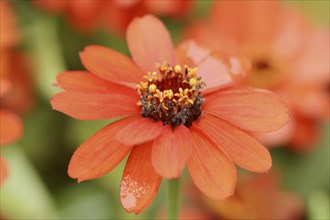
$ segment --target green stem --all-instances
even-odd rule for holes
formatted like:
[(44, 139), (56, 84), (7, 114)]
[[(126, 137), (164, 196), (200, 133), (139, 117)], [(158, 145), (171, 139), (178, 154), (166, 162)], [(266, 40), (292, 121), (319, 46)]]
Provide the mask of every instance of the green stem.
[(178, 219), (179, 213), (179, 203), (180, 185), (180, 178), (176, 178), (178, 179), (173, 179), (168, 181), (168, 196), (169, 194), (168, 203), (168, 219)]

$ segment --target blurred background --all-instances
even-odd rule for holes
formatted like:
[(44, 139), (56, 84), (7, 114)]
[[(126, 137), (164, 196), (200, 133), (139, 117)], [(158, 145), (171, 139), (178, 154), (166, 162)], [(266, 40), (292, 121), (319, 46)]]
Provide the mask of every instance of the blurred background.
[[(55, 86), (57, 74), (65, 70), (80, 70), (84, 69), (79, 59), (79, 53), (85, 46), (93, 44), (106, 46), (125, 54), (129, 55), (125, 39), (125, 29), (134, 16), (152, 13), (161, 18), (170, 32), (175, 44), (187, 38), (203, 41), (203, 34), (211, 30), (202, 29), (213, 22), (216, 27), (222, 15), (212, 16), (222, 5), (216, 5), (219, 1), (141, 1), (31, 0), (1, 0), (1, 23), (0, 43), (1, 61), (0, 86), (1, 108), (19, 116), (23, 124), (23, 132), (8, 143), (1, 142), (1, 156), (6, 162), (9, 172), (8, 177), (0, 186), (0, 219), (136, 219), (165, 218), (167, 199), (167, 181), (163, 181), (160, 190), (151, 206), (138, 216), (126, 213), (121, 206), (119, 196), (119, 186), (125, 161), (109, 174), (101, 178), (79, 183), (67, 176), (67, 167), (71, 156), (81, 143), (111, 121), (78, 121), (51, 109), (49, 101), (52, 96), (61, 90)], [(304, 30), (298, 38), (290, 37), (299, 43), (299, 54), (303, 54), (294, 60), (285, 60), (286, 63), (297, 63), (298, 67), (292, 68), (300, 73), (295, 75), (288, 72), (282, 73), (295, 77), (294, 84), (281, 82), (281, 89), (263, 84), (259, 86), (276, 92), (293, 106), (291, 127), (266, 137), (253, 134), (270, 149), (273, 160), (273, 167), (269, 174), (254, 174), (241, 170), (235, 196), (220, 202), (212, 201), (202, 195), (191, 182), (189, 175), (184, 171), (183, 176), (180, 218), (193, 219), (330, 219), (329, 208), (329, 98), (330, 91), (329, 70), (329, 0), (316, 0), (314, 1), (284, 1), (279, 3), (293, 11), (296, 16), (278, 16), (285, 20), (280, 22), (287, 24), (295, 23), (295, 17), (304, 17)], [(272, 80), (272, 70), (265, 70), (265, 63), (255, 63), (255, 71), (262, 75), (255, 74), (251, 80), (252, 84), (262, 78), (262, 83)], [(263, 11), (254, 10), (254, 14), (261, 15), (258, 24), (250, 23), (252, 29), (259, 24), (268, 28), (267, 19), (262, 19)], [(320, 79), (317, 83), (310, 85), (301, 80), (299, 74), (308, 79)], [(220, 39), (225, 34), (214, 31), (207, 39)], [(306, 36), (315, 31), (325, 33), (310, 40)], [(288, 51), (294, 50), (290, 41), (284, 42)], [(10, 128), (1, 127), (1, 134)], [(234, 19), (232, 25), (238, 25)], [(2, 114), (0, 120), (5, 120)]]

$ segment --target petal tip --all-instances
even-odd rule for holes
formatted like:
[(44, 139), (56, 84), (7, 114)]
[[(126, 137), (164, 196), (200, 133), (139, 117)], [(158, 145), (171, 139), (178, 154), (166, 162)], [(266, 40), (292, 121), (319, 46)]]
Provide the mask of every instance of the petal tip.
[(159, 172), (155, 169), (155, 170), (158, 174), (159, 175), (168, 180), (172, 180), (180, 177), (181, 175), (181, 171), (177, 173), (172, 173), (171, 175), (167, 175)]

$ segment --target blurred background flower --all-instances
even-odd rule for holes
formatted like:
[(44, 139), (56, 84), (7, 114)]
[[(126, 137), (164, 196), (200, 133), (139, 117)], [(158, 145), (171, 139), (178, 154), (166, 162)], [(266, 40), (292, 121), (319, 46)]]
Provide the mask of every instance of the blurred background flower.
[[(276, 91), (292, 108), (292, 122), (284, 129), (278, 132), (257, 137), (269, 146), (282, 146), (270, 149), (273, 160), (273, 167), (278, 175), (271, 174), (254, 176), (239, 170), (245, 177), (239, 183), (236, 196), (221, 202), (213, 202), (200, 195), (191, 184), (187, 170), (183, 172), (185, 182), (182, 187), (190, 189), (182, 193), (181, 206), (181, 217), (189, 219), (249, 218), (254, 219), (260, 217), (289, 219), (329, 219), (329, 41), (329, 1), (139, 1), (40, 1), (2, 0), (0, 13), (1, 93), (1, 108), (15, 113), (24, 121), (24, 132), (21, 138), (1, 148), (1, 156), (5, 159), (10, 171), (7, 179), (0, 188), (0, 219), (66, 219), (70, 218), (87, 219), (137, 219), (156, 218), (162, 215), (167, 188), (162, 183), (154, 202), (140, 215), (128, 214), (120, 208), (118, 187), (126, 159), (109, 174), (95, 181), (88, 181), (78, 184), (67, 176), (67, 166), (75, 149), (97, 130), (109, 123), (109, 120), (94, 122), (76, 121), (52, 110), (48, 100), (60, 90), (54, 84), (57, 74), (65, 70), (83, 70), (78, 54), (86, 45), (99, 44), (129, 55), (124, 36), (125, 28), (134, 16), (150, 13), (160, 16), (177, 45), (181, 39), (194, 38), (206, 47), (226, 49), (230, 53), (241, 53), (253, 62), (254, 70), (243, 83)], [(2, 124), (6, 118), (1, 114), (1, 133), (10, 131), (9, 126)], [(267, 207), (261, 214), (261, 207)]]
[[(16, 18), (9, 3), (7, 2), (1, 2), (0, 33), (0, 98), (1, 102), (0, 111), (0, 146), (14, 142), (21, 137), (23, 128), (22, 122), (17, 113), (25, 112), (31, 105), (32, 96), (31, 91), (31, 82), (29, 82), (27, 67), (23, 60), (23, 56), (17, 49), (20, 37), (18, 30)], [(8, 168), (4, 159), (0, 158), (1, 167), (0, 186), (8, 176)]]
[(313, 145), (319, 136), (319, 124), (329, 119), (329, 94), (328, 90), (329, 80), (329, 30), (310, 24), (300, 11), (292, 6), (286, 5), (278, 1), (218, 1), (212, 5), (210, 13), (203, 22), (198, 21), (186, 30), (185, 38), (194, 39), (206, 45), (223, 50), (239, 51), (251, 60), (253, 66), (253, 70), (244, 83), (248, 85), (269, 89), (280, 95), (291, 106), (291, 121), (287, 126), (277, 131), (257, 136), (266, 144), (270, 146), (286, 145), (298, 151), (306, 150)]
[[(199, 219), (302, 219), (304, 211), (303, 203), (299, 195), (291, 192), (287, 192), (283, 190), (279, 183), (280, 178), (273, 172), (262, 175), (253, 175), (245, 173), (245, 174), (239, 176), (238, 183), (234, 196), (222, 201), (214, 201), (202, 196), (193, 186), (186, 182), (184, 193), (185, 199), (189, 205), (189, 206), (183, 206), (183, 210), (189, 211), (189, 207), (194, 207), (194, 212), (201, 216), (204, 216)], [(189, 214), (182, 211), (181, 219), (189, 218)]]
[(123, 1), (117, 0), (112, 1), (96, 0), (63, 1), (55, 0), (32, 0), (34, 4), (44, 10), (55, 14), (59, 13), (64, 15), (72, 26), (81, 31), (89, 32), (96, 29), (98, 27), (103, 27), (114, 33), (119, 34), (125, 33), (127, 27), (134, 17), (138, 16), (142, 16), (146, 14), (153, 14), (159, 16), (163, 16), (170, 17), (174, 19), (179, 19), (185, 17), (192, 9), (195, 3), (191, 0), (181, 1), (164, 0), (160, 1), (146, 0), (127, 0)]

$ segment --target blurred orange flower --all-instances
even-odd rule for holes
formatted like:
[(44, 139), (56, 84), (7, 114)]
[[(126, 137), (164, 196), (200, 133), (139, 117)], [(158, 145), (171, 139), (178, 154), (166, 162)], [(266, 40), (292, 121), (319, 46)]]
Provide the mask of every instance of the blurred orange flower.
[[(19, 117), (14, 113), (13, 112), (1, 107), (0, 110), (0, 146), (10, 143), (16, 140), (21, 136), (23, 128), (22, 123)], [(8, 169), (4, 159), (1, 156), (0, 159), (1, 167), (0, 171), (1, 175), (0, 176), (0, 185), (2, 185), (8, 175)], [(0, 82), (0, 87), (2, 84), (0, 80)]]
[(184, 34), (185, 38), (192, 38), (200, 43), (214, 48), (240, 51), (253, 62), (253, 71), (247, 78), (245, 84), (272, 90), (281, 96), (291, 106), (293, 115), (291, 122), (283, 128), (277, 131), (257, 136), (264, 144), (275, 145), (288, 144), (296, 150), (303, 150), (311, 146), (318, 135), (319, 123), (329, 118), (329, 94), (328, 89), (330, 81), (329, 76), (329, 31), (314, 27), (307, 22), (300, 12), (289, 7), (278, 1), (217, 1), (212, 6), (211, 12), (206, 21), (200, 21), (188, 28)]
[[(159, 19), (150, 15), (134, 19), (128, 28), (126, 36), (133, 60), (113, 50), (98, 46), (88, 46), (80, 55), (83, 64), (90, 72), (75, 71), (60, 73), (57, 84), (66, 91), (52, 97), (51, 103), (53, 108), (79, 120), (92, 120), (123, 117), (119, 120), (106, 126), (80, 146), (71, 159), (68, 170), (70, 176), (81, 181), (103, 176), (119, 164), (125, 156), (129, 154), (120, 188), (122, 205), (129, 212), (140, 213), (150, 204), (157, 193), (162, 178), (170, 179), (179, 177), (186, 163), (194, 182), (202, 192), (214, 199), (224, 199), (233, 193), (236, 182), (236, 164), (248, 170), (256, 172), (266, 172), (271, 166), (271, 158), (268, 150), (242, 130), (259, 132), (272, 131), (285, 125), (288, 120), (287, 108), (276, 96), (265, 90), (250, 88), (229, 88), (229, 86), (235, 84), (240, 75), (246, 75), (250, 66), (234, 55), (225, 56), (218, 53), (214, 54), (192, 42), (183, 43), (177, 50), (177, 57), (169, 33)], [(183, 62), (194, 63), (197, 68), (182, 64)]]
[(159, 16), (166, 16), (176, 18), (184, 16), (193, 8), (194, 2), (190, 0), (180, 1), (164, 0), (160, 1), (146, 0), (129, 0), (125, 1), (115, 0), (111, 1), (97, 0), (64, 1), (52, 0), (33, 0), (33, 3), (37, 6), (53, 13), (64, 13), (71, 24), (81, 31), (90, 31), (99, 26), (105, 27), (117, 34), (124, 34), (127, 27), (134, 17), (144, 15), (150, 13)]
[(296, 194), (282, 191), (278, 184), (279, 181), (277, 176), (273, 173), (269, 173), (269, 174), (257, 176), (243, 176), (239, 180), (235, 191), (235, 195), (223, 201), (213, 201), (205, 198), (205, 202), (206, 206), (221, 219), (285, 219), (292, 220), (301, 219), (303, 216), (303, 204), (301, 199)]
[[(28, 110), (31, 106), (33, 101), (32, 96), (31, 78), (27, 74), (26, 64), (23, 56), (21, 53), (17, 52), (15, 48), (19, 42), (20, 36), (18, 31), (16, 18), (9, 1), (1, 1), (0, 4), (1, 9), (0, 20), (0, 97), (1, 104), (0, 107), (0, 146), (14, 142), (21, 137), (23, 129), (22, 121), (16, 113), (22, 113)], [(0, 158), (1, 166), (1, 175), (0, 184), (2, 184), (8, 175), (8, 169), (3, 158)]]
[(30, 69), (27, 63), (26, 58), (23, 53), (22, 53), (16, 49), (19, 43), (20, 35), (18, 30), (16, 18), (9, 1), (1, 1), (1, 5), (0, 34), (0, 51), (1, 55), (0, 60), (0, 80), (2, 81), (1, 96), (1, 106), (6, 107), (20, 113), (24, 113), (32, 107), (34, 101), (32, 83), (32, 77), (28, 70)]
[(0, 18), (0, 46), (1, 49), (8, 48), (15, 46), (16, 46), (19, 41), (20, 36), (18, 32), (18, 30), (16, 26), (16, 18), (9, 3), (9, 1), (1, 1), (0, 4), (1, 9)]

